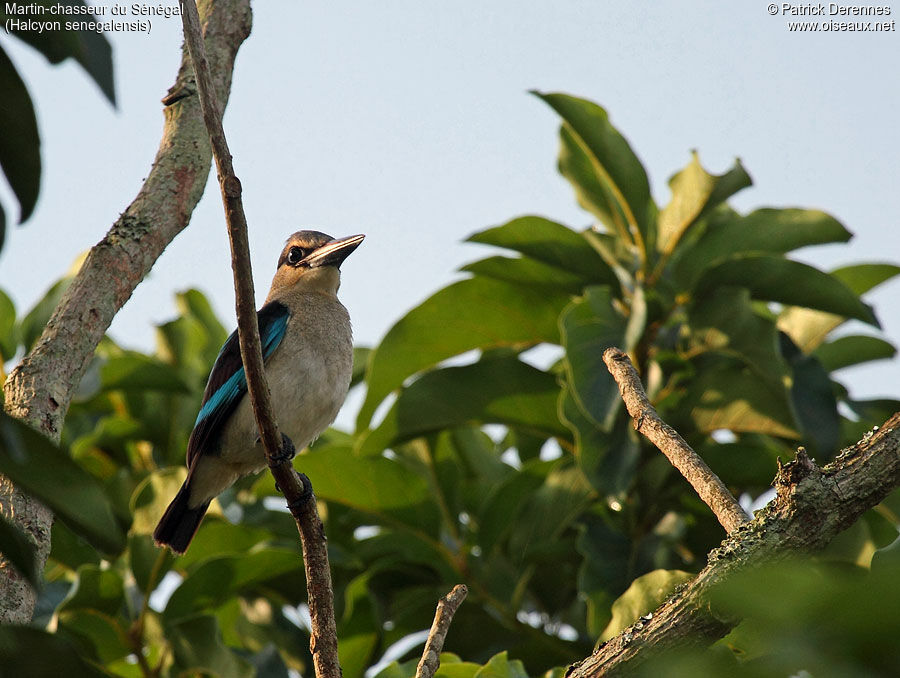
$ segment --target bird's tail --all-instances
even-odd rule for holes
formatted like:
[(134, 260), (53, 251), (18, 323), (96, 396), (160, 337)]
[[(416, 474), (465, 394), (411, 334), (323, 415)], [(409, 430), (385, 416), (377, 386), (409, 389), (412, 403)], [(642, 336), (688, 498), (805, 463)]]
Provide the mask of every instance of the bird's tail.
[(178, 554), (183, 554), (194, 536), (208, 508), (210, 502), (208, 501), (194, 508), (190, 508), (188, 501), (190, 494), (188, 483), (184, 483), (164, 513), (155, 530), (153, 536), (157, 545), (161, 546), (165, 545)]

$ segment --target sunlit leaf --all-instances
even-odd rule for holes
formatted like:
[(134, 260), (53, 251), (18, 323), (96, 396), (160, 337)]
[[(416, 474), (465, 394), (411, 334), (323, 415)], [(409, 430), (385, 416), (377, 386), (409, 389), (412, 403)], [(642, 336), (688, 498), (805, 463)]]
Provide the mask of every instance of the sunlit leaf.
[(693, 577), (691, 573), (679, 570), (666, 570), (658, 569), (643, 575), (634, 580), (627, 590), (612, 605), (612, 619), (601, 635), (601, 640), (607, 640), (613, 637), (638, 620), (640, 616), (653, 611), (681, 584)]
[[(843, 316), (802, 307), (793, 306), (783, 309), (777, 320), (778, 328), (788, 334), (797, 345), (806, 353), (813, 351), (824, 341), (829, 332), (845, 322), (847, 318)], [(842, 282), (856, 295), (860, 295), (891, 279), (900, 273), (900, 267), (890, 264), (871, 263), (848, 266), (833, 270), (830, 274)]]
[(15, 307), (12, 301), (7, 294), (0, 289), (0, 366), (5, 362), (11, 359), (15, 356), (19, 344), (16, 322), (16, 312)]
[(672, 197), (668, 205), (659, 212), (659, 235), (658, 248), (662, 251), (671, 251), (676, 247), (684, 233), (691, 227), (704, 212), (720, 203), (739, 190), (753, 184), (739, 160), (726, 174), (716, 176), (708, 173), (700, 163), (698, 154), (694, 152), (690, 163), (669, 180)]
[(491, 658), (480, 670), (476, 672), (474, 678), (529, 678), (521, 661), (515, 660), (509, 660), (507, 651), (504, 651)]
[(799, 436), (792, 418), (787, 392), (783, 384), (762, 379), (748, 368), (739, 363), (726, 361), (703, 365), (698, 368), (698, 376), (693, 380), (679, 407), (687, 410), (698, 430), (709, 433), (718, 429), (725, 429), (737, 432), (752, 432), (794, 438)]

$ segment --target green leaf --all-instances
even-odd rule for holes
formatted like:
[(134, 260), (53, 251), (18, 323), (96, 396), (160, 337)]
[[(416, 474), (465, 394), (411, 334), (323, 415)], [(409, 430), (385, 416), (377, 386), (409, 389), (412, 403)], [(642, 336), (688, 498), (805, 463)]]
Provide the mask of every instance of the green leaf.
[(584, 279), (574, 273), (525, 257), (512, 258), (499, 256), (494, 256), (464, 265), (460, 270), (478, 275), (519, 285), (554, 288), (572, 294), (580, 293), (585, 283)]
[(782, 350), (790, 365), (793, 373), (793, 379), (790, 392), (794, 412), (805, 442), (813, 455), (819, 458), (831, 458), (838, 450), (840, 434), (840, 417), (830, 377), (816, 357), (803, 354), (787, 336), (782, 334)]
[(563, 310), (559, 320), (563, 346), (566, 350), (565, 362), (567, 379), (572, 387), (571, 392), (581, 410), (603, 430), (609, 430), (621, 404), (618, 387), (603, 362), (602, 356), (605, 349), (616, 345), (627, 351), (626, 332), (629, 322), (614, 306), (610, 288), (605, 286), (588, 288), (582, 297), (573, 301)]
[(176, 494), (186, 476), (186, 470), (182, 467), (177, 467), (154, 472), (142, 480), (135, 489), (131, 501), (131, 507), (133, 515), (133, 522), (131, 528), (133, 534), (149, 535), (153, 532), (157, 523)]
[[(4, 130), (0, 138), (0, 165), (20, 206), (19, 224), (28, 219), (32, 213), (37, 201), (40, 185), (41, 166), (40, 141), (34, 108), (26, 87), (6, 53), (0, 47), (0, 91), (3, 95), (0, 105), (0, 129)], [(1, 17), (6, 12), (0, 12)]]
[[(799, 307), (787, 307), (779, 315), (777, 323), (779, 329), (789, 335), (795, 343), (807, 354), (820, 345), (831, 331), (846, 321), (845, 316)], [(890, 264), (858, 264), (832, 270), (831, 275), (841, 281), (856, 295), (860, 295), (891, 279), (900, 273), (900, 267)]]
[(228, 333), (217, 317), (209, 301), (203, 293), (195, 289), (189, 289), (175, 295), (177, 309), (183, 315), (188, 315), (199, 321), (209, 336), (209, 344), (217, 350), (227, 340)]
[(878, 322), (869, 306), (860, 301), (857, 295), (837, 278), (808, 265), (774, 256), (762, 255), (748, 255), (730, 259), (704, 272), (697, 284), (694, 296), (701, 298), (722, 286), (731, 285), (747, 288), (753, 298), (816, 309), (860, 320), (878, 327)]
[(217, 516), (213, 515), (205, 518), (201, 528), (192, 540), (191, 547), (186, 553), (178, 557), (178, 567), (190, 569), (196, 564), (213, 556), (232, 555), (249, 552), (254, 546), (274, 542), (277, 536), (270, 531), (262, 528), (255, 528), (245, 524), (235, 525)]
[(559, 405), (560, 417), (572, 431), (575, 437), (575, 457), (581, 471), (598, 492), (607, 497), (621, 499), (631, 485), (636, 471), (640, 454), (640, 447), (635, 434), (628, 424), (628, 419), (620, 417), (615, 420), (612, 431), (608, 432), (603, 430), (587, 417), (577, 405), (571, 391), (571, 385), (566, 385), (560, 399)]
[(84, 659), (71, 642), (61, 636), (26, 626), (4, 625), (0, 627), (0, 667), (15, 667), (15, 678), (42, 678), (60, 675), (61, 667), (65, 667), (66, 675), (88, 678), (102, 678), (107, 675)]
[[(134, 575), (135, 583), (142, 594), (148, 597), (156, 588), (175, 561), (175, 555), (167, 549), (157, 547), (149, 535), (129, 535), (127, 554), (131, 570)], [(184, 566), (183, 561), (179, 561), (180, 565)]]
[(556, 402), (559, 390), (555, 377), (520, 361), (515, 357), (502, 356), (483, 359), (471, 365), (438, 369), (427, 373), (402, 390), (381, 424), (362, 439), (358, 449), (362, 455), (376, 455), (388, 447), (433, 431), (460, 426), (474, 420), (484, 423), (502, 423), (549, 435), (566, 435), (565, 427), (560, 423), (556, 413)]
[(563, 149), (560, 154), (560, 171), (573, 185), (581, 205), (593, 213), (606, 224), (615, 228), (626, 243), (640, 237), (643, 241), (643, 255), (647, 255), (655, 247), (655, 207), (650, 192), (649, 181), (642, 165), (626, 140), (610, 123), (606, 111), (595, 103), (563, 94), (545, 94), (533, 92), (553, 108), (565, 121), (563, 132)]
[(545, 289), (530, 289), (480, 277), (456, 282), (441, 290), (408, 313), (392, 327), (370, 358), (367, 396), (357, 419), (357, 429), (363, 429), (368, 425), (377, 406), (390, 393), (399, 387), (407, 377), (450, 357), (475, 349), (483, 350), (500, 347), (525, 347), (544, 342), (558, 343), (557, 316), (570, 297), (566, 294), (551, 292)]
[(763, 433), (780, 437), (799, 438), (791, 413), (791, 408), (784, 384), (763, 379), (740, 362), (712, 360), (702, 362), (697, 368), (697, 376), (691, 383), (678, 407), (687, 413), (701, 432), (709, 433), (718, 429), (726, 429), (736, 432)]
[(251, 664), (231, 651), (223, 642), (218, 623), (214, 616), (203, 615), (183, 619), (168, 626), (167, 636), (172, 645), (174, 660), (175, 675), (192, 675), (198, 672), (205, 672), (221, 678), (253, 678), (255, 671)]
[(724, 212), (716, 218), (711, 220), (703, 236), (680, 256), (677, 268), (679, 277), (687, 289), (691, 288), (704, 271), (718, 265), (725, 260), (745, 257), (749, 254), (782, 254), (805, 246), (848, 241), (852, 236), (840, 222), (824, 212), (795, 208), (762, 208), (743, 216), (733, 212)]
[(16, 326), (16, 314), (15, 307), (11, 299), (0, 289), (0, 366), (7, 361), (13, 358), (16, 354), (19, 342)]
[(105, 665), (127, 657), (134, 652), (127, 642), (127, 636), (118, 622), (116, 616), (88, 608), (60, 612), (57, 619), (56, 634), (68, 639), (80, 648), (82, 656), (91, 658)]
[(634, 580), (631, 585), (615, 602), (612, 607), (612, 619), (601, 636), (600, 640), (609, 640), (638, 620), (640, 616), (653, 611), (681, 584), (696, 576), (686, 571), (657, 569), (641, 576)]
[(579, 469), (571, 466), (557, 468), (549, 474), (546, 481), (530, 498), (519, 514), (519, 518), (511, 528), (509, 546), (509, 552), (524, 560), (539, 556), (542, 550), (553, 546), (555, 540), (592, 501), (596, 497), (593, 490)]
[(509, 660), (506, 650), (492, 657), (480, 670), (475, 673), (475, 678), (529, 678), (521, 661), (517, 660)]
[(373, 349), (365, 347), (354, 347), (353, 352), (353, 365), (351, 377), (350, 388), (360, 383), (365, 379), (367, 368), (367, 364)]
[(269, 548), (241, 554), (212, 557), (201, 562), (185, 578), (169, 599), (163, 614), (167, 622), (176, 621), (207, 609), (218, 607), (240, 592), (251, 590), (283, 574), (292, 573), (302, 577), (303, 562), (299, 549)]
[(74, 531), (89, 541), (92, 545), (108, 554), (118, 554), (125, 546), (125, 535), (114, 517), (111, 503), (100, 483), (44, 437), (19, 421), (3, 413), (0, 417), (0, 471), (27, 493), (41, 500)]
[(363, 457), (355, 455), (349, 449), (333, 446), (325, 448), (316, 448), (298, 458), (297, 465), (311, 480), (317, 497), (329, 502), (337, 502), (353, 509), (375, 515), (384, 514), (397, 518), (405, 523), (420, 526), (434, 524), (437, 520), (436, 509), (425, 480), (397, 462), (381, 456)]
[(818, 347), (814, 352), (815, 357), (819, 359), (826, 370), (830, 372), (843, 368), (871, 361), (881, 360), (893, 358), (898, 351), (891, 343), (876, 337), (861, 335), (851, 335), (842, 337)]
[(54, 284), (29, 312), (20, 320), (18, 330), (19, 336), (26, 349), (30, 350), (41, 335), (53, 312), (72, 281), (71, 276), (65, 276)]
[[(40, 31), (26, 30), (13, 27), (11, 31), (16, 36), (42, 53), (50, 63), (56, 64), (68, 58), (74, 58), (95, 82), (109, 101), (115, 106), (115, 95), (113, 79), (112, 52), (110, 44), (103, 33), (93, 30), (54, 30), (52, 25)], [(32, 4), (46, 8), (48, 16), (52, 14), (52, 8), (58, 4), (66, 7), (81, 8), (87, 6), (83, 0), (38, 0)], [(0, 7), (0, 19), (5, 23), (8, 18), (24, 18), (19, 14), (11, 15)], [(94, 19), (92, 15), (78, 14), (80, 18)], [(101, 20), (110, 18), (101, 14)]]
[(114, 617), (120, 613), (124, 600), (124, 584), (121, 576), (118, 572), (109, 569), (105, 570), (95, 565), (84, 565), (78, 569), (76, 579), (68, 594), (59, 606), (58, 611), (69, 611), (86, 609), (98, 611)]
[(516, 525), (518, 514), (533, 494), (545, 481), (551, 470), (559, 464), (555, 461), (546, 461), (534, 460), (522, 465), (521, 469), (511, 474), (500, 484), (496, 486), (486, 498), (479, 512), (478, 542), (485, 553), (489, 553), (503, 536)]
[(564, 271), (588, 282), (614, 284), (615, 277), (604, 261), (595, 251), (583, 235), (559, 223), (537, 216), (525, 216), (511, 220), (505, 224), (478, 232), (468, 237), (467, 241), (497, 246), (519, 252), (530, 259)]
[(127, 351), (122, 354), (111, 358), (104, 363), (99, 371), (104, 390), (160, 391), (178, 393), (191, 393), (190, 389), (176, 369), (170, 365), (154, 358), (134, 351)]
[(708, 173), (701, 165), (697, 153), (693, 151), (691, 161), (686, 167), (671, 178), (669, 184), (672, 195), (671, 201), (659, 214), (659, 250), (670, 252), (676, 248), (685, 232), (710, 209), (716, 206), (741, 189), (751, 185), (752, 181), (739, 161), (726, 174), (716, 176)]
[(14, 566), (18, 573), (35, 588), (40, 586), (40, 576), (36, 567), (34, 546), (17, 525), (7, 520), (6, 516), (0, 514), (0, 553), (7, 562)]
[(773, 321), (755, 311), (750, 299), (750, 292), (745, 288), (725, 286), (711, 291), (708, 295), (694, 300), (688, 308), (688, 350), (693, 355), (711, 351), (741, 358), (749, 367), (773, 379), (781, 379), (787, 376), (787, 367), (779, 350), (778, 333)]

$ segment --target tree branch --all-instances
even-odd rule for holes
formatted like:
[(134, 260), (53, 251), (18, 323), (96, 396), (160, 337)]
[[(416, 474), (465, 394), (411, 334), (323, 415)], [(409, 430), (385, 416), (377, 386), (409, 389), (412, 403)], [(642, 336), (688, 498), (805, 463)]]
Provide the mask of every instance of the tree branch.
[(899, 413), (892, 416), (882, 428), (845, 450), (830, 465), (818, 468), (801, 447), (795, 460), (779, 466), (775, 480), (776, 498), (756, 515), (755, 519), (733, 531), (725, 541), (708, 555), (708, 564), (692, 581), (676, 592), (655, 611), (596, 649), (592, 655), (568, 670), (569, 678), (593, 678), (624, 675), (649, 658), (670, 649), (687, 645), (709, 645), (728, 633), (740, 620), (717, 616), (708, 603), (710, 590), (732, 575), (761, 565), (820, 550), (900, 485), (900, 417)]
[[(36, 345), (10, 375), (4, 386), (6, 410), (57, 442), (73, 394), (113, 318), (166, 247), (186, 225), (205, 188), (211, 160), (209, 144), (196, 97), (189, 96), (193, 90), (193, 70), (184, 51), (176, 81), (165, 100), (163, 136), (153, 166), (135, 198), (90, 253), (53, 314)], [(250, 32), (251, 20), (249, 0), (221, 0), (202, 4), (208, 51), (216, 74), (214, 86), (220, 101), (227, 101), (236, 53)], [(38, 568), (42, 569), (49, 553), (51, 513), (39, 503), (17, 491), (6, 478), (0, 478), (0, 511), (13, 518), (37, 544)], [(0, 562), (0, 621), (26, 623), (31, 619), (35, 599), (33, 591)]]
[(675, 430), (663, 421), (650, 403), (637, 374), (627, 355), (619, 349), (614, 347), (606, 350), (603, 355), (604, 362), (618, 385), (623, 400), (629, 413), (635, 421), (635, 428), (659, 448), (672, 464), (688, 481), (703, 501), (708, 505), (724, 528), (729, 534), (739, 526), (749, 521), (749, 517), (719, 478)]
[(241, 198), (242, 186), (235, 174), (200, 32), (199, 19), (194, 1), (182, 2), (184, 34), (195, 68), (198, 95), (217, 167), (228, 230), (234, 279), (240, 351), (247, 382), (248, 394), (271, 471), (287, 501), (300, 533), (307, 579), (311, 624), (310, 648), (317, 678), (340, 678), (332, 586), (324, 529), (317, 512), (315, 498), (309, 480), (304, 476), (302, 482), (294, 470), (280, 433), (272, 411), (270, 390), (266, 381), (257, 321), (246, 220)]
[(417, 667), (415, 678), (432, 678), (440, 666), (440, 655), (454, 615), (469, 591), (465, 585), (455, 585), (451, 591), (438, 602), (436, 611), (432, 626), (425, 644), (422, 657)]

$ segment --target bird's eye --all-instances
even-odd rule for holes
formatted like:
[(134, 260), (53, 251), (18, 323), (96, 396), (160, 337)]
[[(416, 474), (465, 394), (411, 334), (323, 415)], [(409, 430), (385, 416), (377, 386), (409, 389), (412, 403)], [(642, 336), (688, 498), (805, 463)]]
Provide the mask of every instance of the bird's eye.
[(306, 254), (303, 249), (297, 246), (292, 246), (289, 250), (287, 256), (287, 262), (291, 265), (296, 265), (304, 258)]

